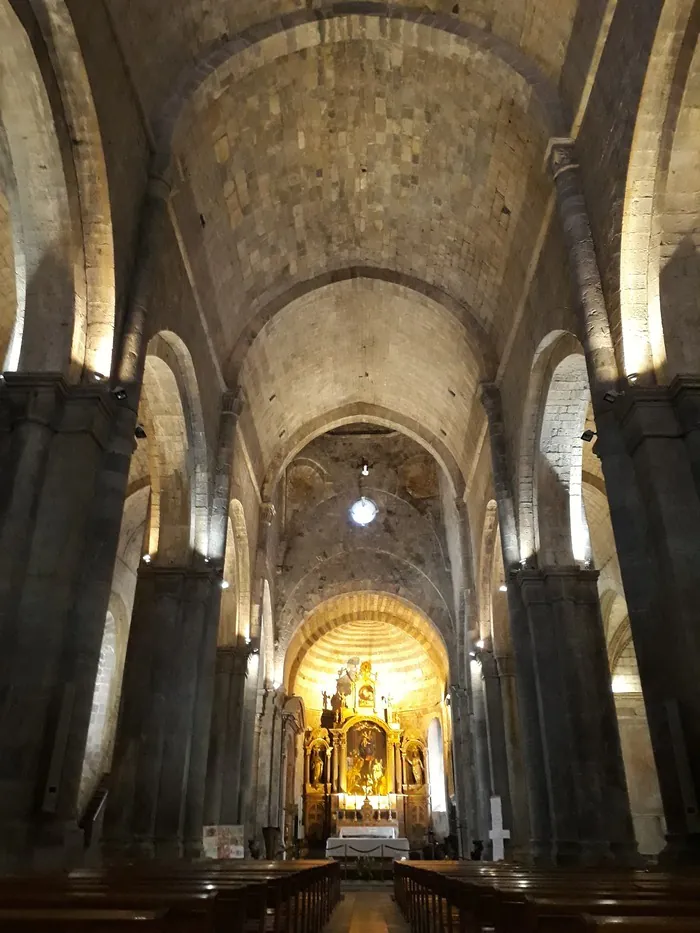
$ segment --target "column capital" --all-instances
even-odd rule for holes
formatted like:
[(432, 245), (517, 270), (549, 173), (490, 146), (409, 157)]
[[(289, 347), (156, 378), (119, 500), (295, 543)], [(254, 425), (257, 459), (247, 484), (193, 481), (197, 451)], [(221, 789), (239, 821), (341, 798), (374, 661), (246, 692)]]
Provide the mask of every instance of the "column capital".
[(462, 701), (466, 701), (469, 696), (469, 692), (467, 687), (462, 685), (456, 684), (449, 684), (449, 690), (451, 698), (455, 698)]
[(492, 382), (481, 382), (478, 386), (479, 399), (490, 423), (502, 421), (502, 403), (500, 389), (496, 383)]
[(216, 664), (218, 668), (228, 673), (245, 675), (247, 672), (247, 666), (251, 651), (252, 645), (248, 644), (240, 644), (238, 645), (227, 645), (217, 647), (216, 654)]
[(675, 409), (672, 391), (669, 387), (659, 386), (635, 386), (630, 388), (616, 400), (615, 409), (626, 448), (631, 453), (644, 441), (650, 439), (669, 439), (680, 438), (683, 434), (678, 415)]
[(242, 387), (236, 387), (235, 389), (229, 390), (223, 393), (221, 411), (223, 416), (229, 416), (236, 420), (240, 417), (247, 403), (247, 399), (244, 391)]
[(276, 516), (276, 509), (273, 503), (269, 501), (263, 501), (260, 505), (260, 520), (262, 524), (270, 525)]
[(525, 604), (529, 606), (540, 604), (550, 604), (560, 601), (569, 601), (579, 603), (598, 602), (597, 582), (600, 574), (596, 569), (573, 566), (564, 566), (560, 567), (546, 567), (534, 569), (522, 569), (513, 573), (519, 585)]
[(511, 677), (515, 676), (515, 662), (512, 654), (507, 653), (505, 654), (495, 656), (495, 660), (499, 677)]
[(169, 202), (172, 195), (172, 184), (168, 177), (169, 172), (167, 170), (163, 172), (153, 171), (149, 174), (147, 185), (147, 193), (148, 197), (156, 201)]
[(119, 408), (118, 404), (106, 383), (90, 383), (70, 384), (61, 373), (29, 373), (7, 372), (0, 383), (0, 408), (4, 413), (1, 424), (6, 429), (19, 422), (32, 422), (63, 434), (90, 434), (99, 445), (105, 448), (109, 446), (112, 430)]
[(553, 137), (549, 140), (545, 156), (545, 162), (547, 169), (555, 180), (562, 172), (572, 170), (578, 168), (578, 162), (576, 158), (575, 147), (575, 143), (573, 139), (568, 137)]

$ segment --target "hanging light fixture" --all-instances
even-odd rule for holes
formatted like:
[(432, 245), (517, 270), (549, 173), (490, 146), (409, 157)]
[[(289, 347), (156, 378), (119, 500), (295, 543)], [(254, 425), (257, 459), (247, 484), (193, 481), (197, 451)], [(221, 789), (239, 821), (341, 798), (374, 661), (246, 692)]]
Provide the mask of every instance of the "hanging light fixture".
[(370, 524), (376, 517), (378, 513), (378, 508), (375, 502), (370, 498), (363, 494), (363, 480), (369, 476), (369, 465), (365, 458), (361, 463), (358, 484), (359, 497), (351, 506), (349, 511), (350, 517), (354, 524), (365, 527)]

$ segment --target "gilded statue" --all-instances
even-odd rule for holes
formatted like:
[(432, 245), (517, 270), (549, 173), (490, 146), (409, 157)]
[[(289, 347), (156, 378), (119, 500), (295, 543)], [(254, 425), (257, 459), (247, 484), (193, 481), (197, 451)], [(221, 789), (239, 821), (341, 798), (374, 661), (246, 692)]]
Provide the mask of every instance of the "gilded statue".
[(413, 757), (409, 761), (413, 778), (413, 783), (418, 786), (423, 785), (424, 781), (424, 768), (419, 753), (415, 752)]
[(311, 784), (315, 787), (319, 785), (322, 777), (324, 764), (318, 746), (313, 749), (311, 761)]

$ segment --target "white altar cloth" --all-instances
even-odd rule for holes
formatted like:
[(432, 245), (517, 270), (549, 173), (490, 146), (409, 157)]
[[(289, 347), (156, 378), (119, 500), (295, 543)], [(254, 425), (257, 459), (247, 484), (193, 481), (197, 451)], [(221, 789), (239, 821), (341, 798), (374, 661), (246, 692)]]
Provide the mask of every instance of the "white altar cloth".
[(381, 825), (364, 826), (352, 825), (339, 827), (339, 837), (344, 838), (357, 838), (361, 837), (370, 838), (377, 838), (394, 839), (398, 837), (397, 825)]
[(371, 857), (393, 859), (408, 858), (410, 849), (407, 837), (388, 840), (372, 838), (356, 838), (352, 839), (333, 837), (326, 840), (326, 858), (348, 858)]

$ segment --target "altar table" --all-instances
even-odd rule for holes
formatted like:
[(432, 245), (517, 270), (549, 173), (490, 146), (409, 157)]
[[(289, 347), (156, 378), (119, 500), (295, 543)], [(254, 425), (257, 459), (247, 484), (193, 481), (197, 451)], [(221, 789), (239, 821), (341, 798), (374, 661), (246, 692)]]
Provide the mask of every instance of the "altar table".
[(326, 840), (326, 858), (350, 858), (371, 857), (391, 859), (408, 858), (410, 849), (408, 838), (399, 838), (388, 840), (373, 838), (344, 838), (333, 837)]
[(375, 838), (396, 839), (398, 836), (398, 827), (394, 825), (372, 825), (368, 826), (356, 825), (350, 825), (339, 826), (338, 836), (342, 838), (357, 838), (361, 837), (370, 838)]

